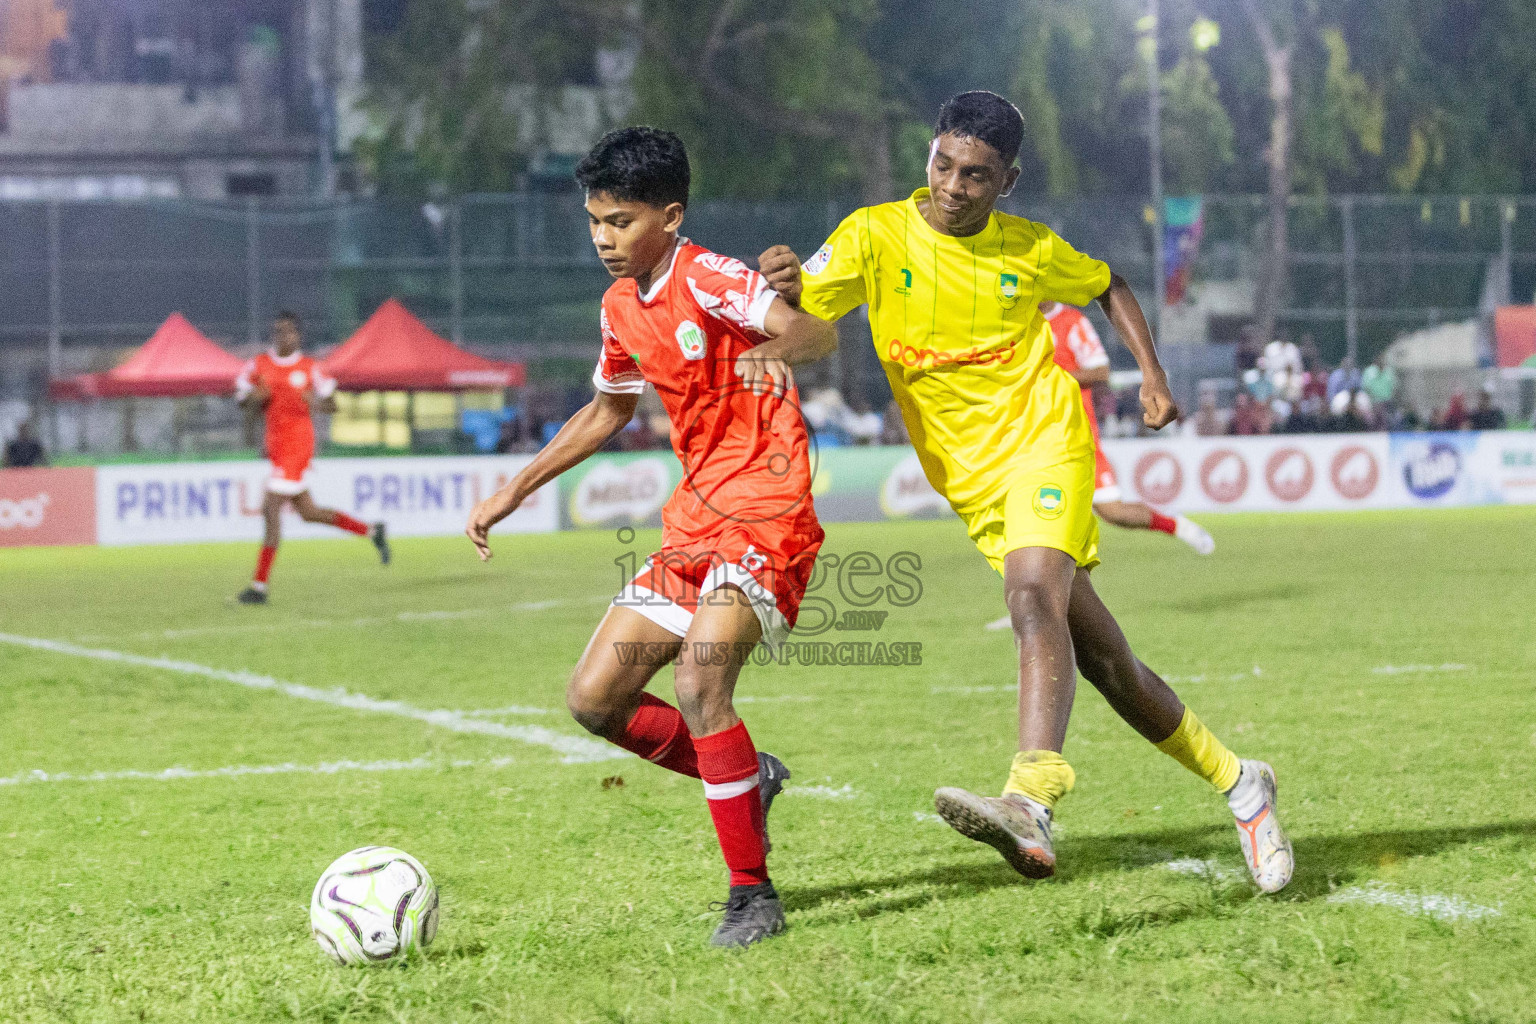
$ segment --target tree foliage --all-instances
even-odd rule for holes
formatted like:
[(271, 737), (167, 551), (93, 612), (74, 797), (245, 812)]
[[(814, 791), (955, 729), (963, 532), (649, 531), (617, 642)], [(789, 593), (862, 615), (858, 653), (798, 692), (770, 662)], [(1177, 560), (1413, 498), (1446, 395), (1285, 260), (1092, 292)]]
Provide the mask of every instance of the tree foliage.
[[(674, 128), (693, 148), (700, 195), (883, 197), (905, 191), (921, 175), (928, 126), (945, 96), (969, 88), (994, 88), (1019, 104), (1028, 125), (1020, 190), (1038, 194), (1143, 193), (1147, 187), (1146, 74), (1136, 28), (1145, 0), (792, 0), (409, 0), (403, 24), (372, 40), (369, 69), (377, 130), (360, 151), (373, 179), (390, 190), (503, 188), (513, 183), (527, 156), (508, 86), (547, 88), (588, 75), (596, 45), (637, 48), (634, 118)], [(1468, 192), (1536, 190), (1536, 3), (1525, 0), (1164, 0), (1160, 40), (1167, 181), (1172, 191), (1262, 191), (1269, 187), (1274, 104), (1263, 47), (1247, 10), (1261, 10), (1278, 45), (1287, 51), (1292, 88), (1288, 188), (1298, 191)], [(1201, 17), (1220, 23), (1221, 43), (1207, 50), (1191, 41), (1191, 29)]]

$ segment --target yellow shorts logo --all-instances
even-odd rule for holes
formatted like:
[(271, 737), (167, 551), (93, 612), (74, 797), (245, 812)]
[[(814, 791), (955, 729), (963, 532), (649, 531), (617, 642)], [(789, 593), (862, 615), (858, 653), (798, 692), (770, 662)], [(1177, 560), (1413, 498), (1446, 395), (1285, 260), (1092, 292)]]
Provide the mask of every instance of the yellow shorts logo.
[(1038, 488), (1033, 498), (1033, 508), (1040, 517), (1046, 519), (1056, 519), (1065, 511), (1064, 493), (1060, 487), (1047, 484)]

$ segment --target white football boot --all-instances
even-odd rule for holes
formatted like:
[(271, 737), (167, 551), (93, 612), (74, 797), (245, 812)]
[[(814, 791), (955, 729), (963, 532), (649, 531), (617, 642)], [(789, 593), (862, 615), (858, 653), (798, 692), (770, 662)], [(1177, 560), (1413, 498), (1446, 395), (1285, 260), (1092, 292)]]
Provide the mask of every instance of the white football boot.
[(1293, 847), (1277, 818), (1277, 786), (1273, 768), (1263, 761), (1241, 760), (1241, 772), (1238, 783), (1226, 795), (1233, 813), (1244, 857), (1255, 882), (1264, 893), (1275, 893), (1284, 888), (1292, 878), (1294, 867)]
[(1187, 544), (1200, 555), (1211, 555), (1215, 549), (1215, 542), (1210, 533), (1198, 524), (1184, 516), (1180, 515), (1175, 518), (1175, 536)]

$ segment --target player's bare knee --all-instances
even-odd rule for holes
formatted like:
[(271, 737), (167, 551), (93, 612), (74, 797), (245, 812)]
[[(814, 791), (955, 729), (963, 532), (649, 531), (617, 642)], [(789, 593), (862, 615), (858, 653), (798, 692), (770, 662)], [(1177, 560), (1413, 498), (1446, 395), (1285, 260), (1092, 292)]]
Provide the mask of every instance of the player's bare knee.
[(1012, 586), (1007, 589), (1005, 597), (1014, 631), (1018, 634), (1032, 634), (1056, 625), (1064, 625), (1066, 620), (1066, 602), (1058, 595), (1052, 593), (1050, 588), (1042, 583), (1031, 582)]
[(618, 734), (627, 723), (617, 720), (621, 715), (620, 709), (609, 699), (605, 689), (578, 671), (569, 681), (566, 692), (567, 707), (574, 720), (590, 733), (605, 737)]
[(679, 708), (690, 728), (701, 727), (721, 705), (728, 707), (730, 703), (729, 696), (722, 673), (717, 668), (685, 662), (677, 667), (674, 683), (674, 688)]
[(1133, 694), (1139, 686), (1134, 658), (1128, 659), (1116, 657), (1113, 653), (1078, 645), (1075, 652), (1079, 672), (1097, 689), (1107, 697)]

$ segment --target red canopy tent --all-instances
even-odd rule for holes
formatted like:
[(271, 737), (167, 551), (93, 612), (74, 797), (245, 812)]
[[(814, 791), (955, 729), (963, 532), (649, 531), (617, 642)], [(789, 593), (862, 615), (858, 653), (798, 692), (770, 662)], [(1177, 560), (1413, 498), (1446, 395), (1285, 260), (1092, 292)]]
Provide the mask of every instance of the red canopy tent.
[(107, 398), (149, 397), (180, 397), (230, 394), (243, 365), (242, 360), (224, 350), (201, 333), (181, 313), (173, 313), (147, 341), (120, 365), (106, 372), (84, 374), (52, 381), (49, 387), (50, 397), (57, 401), (85, 401)]
[(346, 391), (459, 391), (523, 386), (527, 377), (523, 364), (490, 360), (466, 351), (435, 334), (396, 299), (390, 298), (346, 341), (325, 358), (321, 367)]

